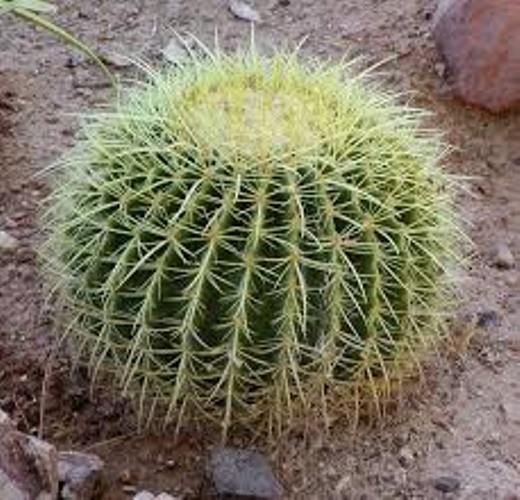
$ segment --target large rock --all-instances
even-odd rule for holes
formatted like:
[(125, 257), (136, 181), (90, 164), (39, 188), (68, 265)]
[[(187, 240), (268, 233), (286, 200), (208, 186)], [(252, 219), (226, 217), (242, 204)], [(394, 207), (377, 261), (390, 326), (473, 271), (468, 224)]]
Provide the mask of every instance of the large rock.
[(496, 112), (516, 109), (520, 109), (520, 0), (440, 0), (434, 24), (434, 37), (454, 78), (455, 91), (465, 102)]
[(272, 470), (266, 457), (257, 451), (225, 447), (215, 449), (212, 453), (207, 466), (207, 475), (210, 482), (207, 495), (213, 498), (254, 499), (277, 499), (282, 497), (282, 488)]
[(17, 431), (14, 425), (7, 415), (0, 410), (0, 500), (58, 500), (93, 500), (101, 498), (104, 485), (103, 478), (103, 462), (95, 455), (72, 452), (62, 452), (58, 454), (54, 446), (34, 437)]
[(18, 432), (5, 413), (0, 411), (0, 500), (55, 500), (58, 495), (57, 451), (53, 446), (43, 441), (28, 435)]

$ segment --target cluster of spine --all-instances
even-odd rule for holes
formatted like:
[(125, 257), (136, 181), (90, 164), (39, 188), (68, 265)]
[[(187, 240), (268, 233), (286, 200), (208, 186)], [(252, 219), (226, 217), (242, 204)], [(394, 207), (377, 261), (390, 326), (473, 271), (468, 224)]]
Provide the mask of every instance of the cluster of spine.
[(356, 406), (365, 395), (376, 403), (391, 394), (391, 388), (417, 366), (441, 335), (450, 295), (449, 270), (457, 260), (457, 234), (452, 207), (452, 180), (437, 166), (442, 152), (437, 136), (420, 128), (424, 113), (401, 105), (361, 77), (351, 77), (346, 66), (323, 67), (303, 63), (291, 54), (263, 59), (254, 54), (232, 56), (214, 55), (152, 77), (148, 84), (132, 93), (115, 111), (91, 117), (76, 148), (56, 168), (56, 185), (46, 213), (47, 241), (43, 252), (60, 296), (65, 327), (82, 359), (87, 361), (94, 373), (110, 371), (124, 390), (134, 395), (147, 422), (159, 414), (169, 421), (204, 416), (221, 422), (225, 433), (234, 423), (257, 419), (285, 426), (300, 410), (327, 415), (331, 407)]

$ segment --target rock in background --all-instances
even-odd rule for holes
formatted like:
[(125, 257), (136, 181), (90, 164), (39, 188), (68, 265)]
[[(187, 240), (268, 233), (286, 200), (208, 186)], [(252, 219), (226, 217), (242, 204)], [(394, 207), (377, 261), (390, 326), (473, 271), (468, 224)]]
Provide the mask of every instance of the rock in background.
[(520, 108), (520, 0), (441, 0), (435, 17), (434, 36), (437, 46), (443, 55), (454, 80), (456, 94), (467, 103), (481, 107), (493, 112), (501, 112)]

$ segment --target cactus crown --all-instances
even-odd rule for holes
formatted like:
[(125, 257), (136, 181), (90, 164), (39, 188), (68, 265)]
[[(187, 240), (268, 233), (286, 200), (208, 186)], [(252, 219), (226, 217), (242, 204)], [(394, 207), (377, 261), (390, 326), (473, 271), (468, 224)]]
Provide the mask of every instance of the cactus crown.
[(423, 112), (399, 104), (363, 76), (352, 76), (349, 64), (329, 65), (303, 63), (293, 54), (263, 58), (252, 52), (241, 55), (212, 54), (154, 76), (113, 111), (91, 117), (74, 151), (61, 162), (47, 214), (48, 237), (44, 253), (63, 301), (64, 318), (78, 351), (94, 370), (112, 370), (123, 389), (137, 395), (142, 416), (150, 417), (164, 408), (167, 421), (187, 415), (216, 417), (226, 431), (231, 424), (250, 418), (271, 416), (266, 421), (286, 424), (297, 410), (317, 409), (326, 417), (328, 407), (359, 402), (367, 394), (376, 404), (387, 396), (393, 383), (401, 380), (440, 336), (449, 290), (447, 270), (456, 259), (457, 232), (452, 211), (452, 180), (437, 166), (442, 150), (436, 135), (421, 128)]

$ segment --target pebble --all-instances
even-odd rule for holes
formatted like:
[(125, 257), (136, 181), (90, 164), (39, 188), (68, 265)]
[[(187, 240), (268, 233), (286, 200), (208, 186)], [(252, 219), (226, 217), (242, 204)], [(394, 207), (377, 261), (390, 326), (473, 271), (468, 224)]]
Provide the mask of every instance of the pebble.
[(486, 440), (486, 442), (492, 445), (497, 445), (499, 444), (501, 440), (501, 436), (499, 432), (491, 432)]
[(166, 46), (161, 52), (165, 60), (173, 64), (180, 64), (186, 61), (190, 57), (189, 55), (188, 48), (192, 48), (188, 42), (183, 42), (177, 37), (173, 37), (175, 38), (170, 39)]
[(475, 328), (477, 325), (477, 315), (472, 313), (462, 313), (457, 315), (454, 321), (452, 329), (452, 336), (453, 348), (460, 354), (466, 351), (475, 333)]
[(495, 254), (495, 264), (497, 268), (504, 269), (510, 269), (514, 267), (515, 262), (513, 254), (508, 245), (504, 242), (500, 242), (496, 247)]
[(272, 470), (266, 457), (257, 451), (227, 447), (220, 447), (213, 450), (207, 465), (207, 476), (217, 497), (225, 497), (230, 496), (237, 499), (244, 498), (271, 499), (282, 497), (282, 488)]
[(79, 97), (85, 98), (86, 99), (90, 99), (92, 98), (94, 94), (93, 90), (85, 87), (79, 87), (81, 88), (76, 88), (75, 94)]
[(60, 485), (62, 485), (61, 496), (64, 500), (85, 500), (93, 498), (100, 497), (104, 488), (104, 464), (97, 455), (75, 452), (60, 452), (58, 458), (58, 473)]
[(59, 122), (59, 118), (55, 115), (46, 115), (44, 119), (46, 123), (53, 125), (58, 123)]
[(104, 62), (112, 67), (116, 69), (123, 69), (128, 68), (132, 66), (132, 61), (130, 57), (123, 55), (125, 54), (120, 54), (116, 52), (107, 52), (102, 55)]
[(138, 493), (133, 497), (133, 500), (155, 500), (155, 498), (156, 498), (154, 494), (147, 491), (142, 491)]
[(85, 62), (85, 57), (81, 55), (73, 54), (67, 58), (67, 59), (65, 63), (65, 67), (71, 69), (75, 68), (81, 65)]
[(119, 476), (119, 481), (123, 484), (131, 484), (134, 482), (132, 472), (128, 469), (124, 469)]
[(511, 401), (505, 401), (501, 403), (500, 408), (503, 414), (506, 421), (515, 425), (520, 425), (520, 401), (513, 400)]
[(241, 0), (229, 0), (228, 7), (230, 11), (233, 15), (239, 19), (255, 23), (261, 23), (261, 18), (258, 12), (249, 5)]
[(506, 285), (510, 287), (514, 287), (520, 284), (519, 277), (513, 273), (509, 273), (505, 275), (504, 280)]
[(0, 231), (0, 251), (10, 251), (15, 250), (18, 246), (19, 243), (18, 240), (5, 231), (1, 230)]
[(403, 447), (399, 452), (398, 457), (399, 464), (404, 468), (408, 468), (413, 465), (414, 459), (414, 455), (411, 449), (407, 447)]
[(442, 79), (445, 77), (446, 73), (446, 66), (444, 63), (440, 62), (434, 65), (434, 69), (436, 74)]
[(440, 476), (434, 480), (433, 485), (435, 489), (443, 493), (449, 493), (454, 492), (460, 489), (460, 480), (455, 477), (451, 476)]
[(347, 474), (347, 475), (343, 476), (338, 482), (335, 487), (335, 492), (338, 498), (344, 498), (344, 493), (347, 489), (352, 480), (351, 476)]
[(180, 500), (180, 497), (176, 497), (164, 492), (156, 496), (156, 495), (148, 491), (144, 490), (135, 495), (132, 500)]
[(485, 329), (491, 327), (496, 327), (500, 326), (500, 318), (497, 312), (493, 310), (485, 310), (487, 311), (482, 311), (477, 314), (477, 326)]

